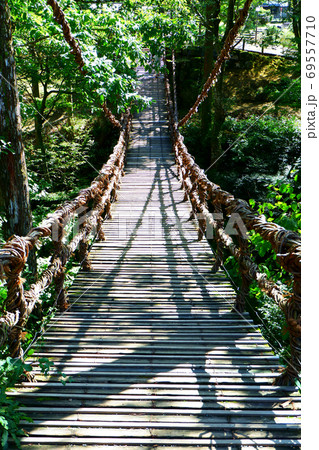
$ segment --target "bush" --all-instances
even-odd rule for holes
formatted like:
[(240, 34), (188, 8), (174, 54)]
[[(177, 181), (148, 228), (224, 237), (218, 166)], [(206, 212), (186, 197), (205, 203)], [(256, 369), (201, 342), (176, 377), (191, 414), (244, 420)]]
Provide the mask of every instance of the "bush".
[(277, 105), (285, 105), (296, 108), (300, 108), (301, 104), (301, 79), (294, 80), (288, 77), (284, 77), (278, 81), (269, 82), (264, 89), (264, 93), (267, 99), (272, 102), (277, 101)]
[(207, 156), (210, 152), (210, 142), (209, 135), (204, 135), (201, 129), (199, 120), (198, 116), (195, 116), (192, 121), (188, 122), (183, 128), (182, 133), (184, 137), (184, 142), (192, 156), (195, 158), (197, 164), (202, 168), (207, 167)]
[(264, 48), (278, 46), (280, 42), (280, 37), (281, 31), (277, 26), (273, 25), (268, 25), (264, 31), (262, 32), (259, 44)]
[[(248, 309), (256, 323), (260, 324), (262, 332), (265, 337), (282, 359), (282, 364), (288, 360), (290, 355), (289, 336), (285, 317), (283, 312), (275, 302), (264, 294), (254, 281), (250, 288), (249, 296), (246, 300)], [(268, 186), (266, 201), (257, 207), (257, 213), (266, 215), (269, 221), (272, 221), (293, 231), (300, 233), (301, 206), (300, 201), (300, 179), (298, 174), (294, 174), (292, 179), (288, 182), (282, 183), (278, 183)], [(258, 264), (260, 272), (266, 273), (267, 277), (276, 282), (282, 291), (288, 293), (288, 295), (292, 295), (292, 276), (279, 266), (276, 260), (276, 256), (272, 250), (269, 242), (263, 240), (260, 235), (251, 230), (250, 234), (251, 250), (254, 261)], [(235, 281), (238, 286), (240, 282), (238, 273), (237, 264), (232, 256), (225, 261), (226, 267)], [(254, 208), (256, 204), (255, 200), (250, 200), (250, 204)]]
[(260, 118), (253, 116), (247, 119), (226, 118), (222, 138), (223, 151), (227, 151), (217, 170), (213, 167), (209, 174), (211, 179), (236, 196), (246, 199), (253, 198), (262, 201), (265, 197), (266, 188), (278, 180), (286, 179), (292, 169), (299, 167), (300, 159), (300, 146), (301, 140), (299, 123), (294, 119), (283, 117), (279, 118), (267, 115)]
[(3, 449), (8, 449), (8, 442), (10, 435), (19, 449), (20, 448), (19, 437), (25, 434), (19, 425), (20, 421), (23, 420), (31, 421), (32, 420), (19, 410), (19, 403), (12, 398), (6, 395), (6, 390), (14, 385), (25, 371), (31, 371), (31, 366), (18, 359), (8, 357), (0, 362), (0, 431), (1, 445)]

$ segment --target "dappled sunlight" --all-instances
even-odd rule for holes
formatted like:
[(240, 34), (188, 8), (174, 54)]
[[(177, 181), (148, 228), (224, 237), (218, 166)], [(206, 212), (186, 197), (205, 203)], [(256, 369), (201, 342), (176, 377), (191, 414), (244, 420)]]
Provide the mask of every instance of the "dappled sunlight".
[[(224, 439), (231, 443), (237, 431), (250, 440), (256, 429), (262, 438), (265, 427), (276, 431), (277, 424), (297, 424), (297, 411), (284, 409), (277, 405), (289, 400), (289, 393), (295, 394), (293, 390), (272, 387), (272, 380), (278, 369), (278, 361), (246, 313), (242, 315), (232, 311), (235, 293), (224, 273), (211, 271), (214, 256), (207, 240), (197, 241), (196, 220), (190, 220), (191, 208), (189, 202), (182, 202), (184, 196), (171, 153), (167, 128), (153, 122), (165, 120), (164, 106), (155, 105), (133, 120), (133, 139), (127, 158), (125, 173), (117, 201), (112, 206), (112, 219), (104, 222), (103, 229), (107, 240), (94, 243), (90, 251), (93, 271), (79, 273), (69, 291), (70, 309), (52, 320), (41, 344), (32, 357), (37, 383), (24, 383), (13, 395), (19, 396), (35, 422), (26, 426), (31, 435), (24, 442), (37, 442), (49, 433), (55, 443), (69, 442), (88, 445), (139, 445), (147, 449), (162, 444), (174, 448), (180, 444), (192, 449), (199, 445), (215, 448)], [(37, 357), (48, 358), (54, 362), (46, 376), (40, 373)], [(145, 87), (147, 96), (162, 81), (148, 76)]]

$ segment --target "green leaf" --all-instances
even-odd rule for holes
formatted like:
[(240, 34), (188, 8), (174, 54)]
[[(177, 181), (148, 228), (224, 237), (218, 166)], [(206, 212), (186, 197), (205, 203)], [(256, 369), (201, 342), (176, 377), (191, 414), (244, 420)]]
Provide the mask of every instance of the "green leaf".
[(9, 426), (8, 422), (5, 417), (1, 416), (0, 417), (0, 425), (6, 430), (8, 430)]
[(8, 441), (9, 433), (7, 429), (5, 429), (4, 431), (3, 429), (1, 440), (1, 444), (3, 449), (6, 450), (8, 449)]

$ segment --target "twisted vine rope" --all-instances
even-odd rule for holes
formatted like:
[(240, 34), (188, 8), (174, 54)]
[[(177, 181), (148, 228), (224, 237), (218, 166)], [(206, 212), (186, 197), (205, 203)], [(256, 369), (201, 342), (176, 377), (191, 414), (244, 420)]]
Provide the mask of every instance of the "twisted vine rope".
[(178, 127), (184, 126), (197, 111), (200, 105), (207, 97), (208, 93), (213, 85), (215, 84), (222, 67), (222, 65), (226, 59), (229, 59), (230, 51), (233, 45), (240, 28), (243, 26), (248, 15), (249, 10), (252, 0), (246, 0), (244, 7), (240, 11), (234, 25), (228, 34), (223, 47), (216, 61), (212, 71), (203, 87), (202, 91), (197, 98), (194, 104), (190, 109), (188, 113), (178, 122)]
[[(255, 280), (260, 288), (281, 308), (285, 315), (289, 331), (291, 350), (291, 359), (284, 373), (276, 379), (276, 384), (294, 384), (294, 379), (299, 376), (301, 365), (301, 242), (300, 234), (287, 230), (272, 222), (268, 222), (264, 216), (256, 215), (244, 200), (234, 198), (234, 196), (209, 180), (202, 169), (196, 164), (194, 159), (189, 153), (183, 141), (184, 139), (178, 129), (178, 125), (175, 119), (173, 104), (170, 93), (170, 87), (167, 74), (165, 78), (166, 99), (176, 163), (185, 193), (185, 198), (190, 200), (193, 212), (192, 217), (197, 216), (199, 225), (198, 240), (202, 239), (208, 225), (212, 226), (215, 231), (214, 238), (217, 243), (217, 256), (213, 270), (217, 270), (222, 263), (223, 256), (222, 248), (227, 249), (237, 260), (242, 278), (242, 288), (237, 297), (235, 309), (239, 311), (244, 311), (244, 301), (251, 281)], [(251, 258), (246, 240), (239, 237), (237, 246), (223, 228), (223, 220), (216, 220), (209, 210), (209, 206), (216, 212), (220, 213), (224, 210), (228, 216), (237, 213), (248, 230), (255, 230), (264, 240), (269, 241), (276, 255), (278, 263), (294, 277), (293, 295), (283, 293), (277, 284), (267, 278), (266, 274), (260, 272), (257, 265)]]
[[(79, 70), (82, 75), (87, 75), (87, 70), (83, 67), (85, 67), (85, 63), (82, 57), (81, 49), (78, 43), (72, 34), (70, 26), (65, 17), (65, 15), (57, 1), (58, 0), (47, 0), (47, 4), (53, 9), (54, 18), (59, 25), (61, 25), (63, 33), (65, 40), (71, 48), (71, 52), (74, 56), (76, 62), (78, 66)], [(104, 112), (105, 116), (109, 119), (113, 126), (120, 128), (122, 127), (121, 123), (118, 121), (111, 111), (104, 102), (101, 106)]]
[(176, 78), (176, 63), (175, 50), (172, 50), (172, 71), (173, 81), (172, 79), (173, 85), (173, 97), (174, 111), (174, 115), (175, 121), (178, 121), (178, 116), (177, 97)]
[[(119, 186), (124, 166), (125, 153), (128, 143), (131, 126), (131, 115), (127, 113), (123, 122), (123, 128), (120, 134), (119, 140), (108, 160), (103, 166), (98, 175), (88, 188), (82, 190), (76, 198), (67, 202), (53, 213), (48, 215), (38, 227), (32, 229), (25, 237), (13, 236), (8, 240), (0, 250), (0, 265), (7, 280), (8, 293), (5, 305), (5, 311), (0, 320), (0, 346), (8, 341), (10, 354), (16, 357), (21, 356), (21, 335), (25, 324), (36, 304), (40, 302), (40, 295), (54, 280), (56, 285), (56, 291), (58, 295), (58, 305), (61, 310), (67, 309), (68, 305), (63, 286), (64, 278), (64, 268), (66, 263), (80, 243), (87, 239), (93, 227), (99, 223), (105, 210), (109, 216), (111, 203)], [(51, 237), (55, 248), (48, 268), (42, 273), (40, 279), (29, 288), (28, 292), (24, 291), (21, 275), (26, 263), (30, 251), (42, 237)], [(84, 225), (68, 245), (62, 244), (63, 230), (68, 220), (89, 204), (92, 199), (94, 207)], [(86, 252), (85, 258), (89, 257)]]

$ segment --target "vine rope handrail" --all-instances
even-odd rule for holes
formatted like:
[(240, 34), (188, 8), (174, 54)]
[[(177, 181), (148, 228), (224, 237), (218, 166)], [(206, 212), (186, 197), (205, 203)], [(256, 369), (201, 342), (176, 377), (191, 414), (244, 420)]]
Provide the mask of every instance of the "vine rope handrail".
[[(61, 25), (65, 41), (66, 41), (71, 48), (71, 52), (74, 56), (76, 62), (78, 66), (79, 70), (82, 75), (86, 75), (87, 71), (85, 68), (85, 63), (82, 57), (82, 53), (79, 44), (72, 34), (70, 26), (66, 19), (63, 11), (57, 1), (58, 0), (47, 0), (47, 4), (53, 9), (54, 18), (59, 25)], [(109, 119), (113, 126), (120, 128), (122, 127), (121, 123), (118, 121), (111, 111), (104, 102), (101, 106), (104, 112), (106, 117)]]
[(213, 85), (214, 85), (221, 70), (223, 62), (227, 59), (229, 59), (229, 54), (240, 28), (243, 26), (247, 18), (250, 6), (253, 0), (246, 0), (244, 7), (240, 10), (237, 18), (234, 25), (229, 32), (225, 41), (222, 49), (216, 61), (212, 71), (203, 87), (202, 91), (198, 96), (194, 104), (190, 109), (188, 113), (178, 122), (178, 127), (184, 126), (197, 111), (200, 105), (207, 97), (208, 93)]
[[(116, 192), (119, 187), (124, 168), (125, 156), (128, 143), (131, 125), (131, 116), (129, 112), (124, 116), (123, 127), (118, 142), (109, 158), (89, 187), (80, 191), (76, 198), (66, 203), (44, 219), (38, 227), (32, 228), (26, 236), (12, 236), (0, 250), (0, 267), (7, 280), (7, 298), (5, 302), (5, 313), (0, 319), (0, 345), (8, 341), (11, 356), (18, 357), (22, 356), (21, 339), (23, 328), (36, 304), (40, 302), (40, 295), (54, 281), (55, 285), (57, 306), (63, 311), (69, 307), (64, 289), (65, 265), (75, 250), (79, 247), (79, 256), (83, 270), (90, 270), (90, 264), (88, 256), (88, 240), (94, 226), (96, 229), (96, 235), (98, 240), (105, 240), (101, 227), (103, 213), (110, 217), (111, 202), (116, 199)], [(51, 237), (54, 248), (49, 266), (41, 275), (40, 279), (32, 285), (28, 291), (24, 291), (21, 275), (27, 261), (30, 250), (34, 248), (41, 238), (47, 238)], [(86, 211), (85, 219), (73, 238), (67, 245), (63, 243), (65, 228), (71, 218)]]
[[(203, 170), (196, 164), (194, 159), (189, 153), (184, 143), (184, 139), (178, 128), (178, 124), (175, 118), (173, 103), (171, 98), (169, 81), (167, 74), (165, 78), (166, 98), (175, 159), (185, 193), (185, 198), (190, 200), (193, 211), (191, 217), (197, 217), (199, 226), (198, 233), (198, 240), (202, 239), (209, 226), (214, 228), (214, 238), (217, 244), (216, 259), (213, 269), (216, 272), (223, 262), (223, 249), (227, 249), (235, 258), (238, 263), (242, 282), (234, 308), (241, 313), (245, 306), (245, 298), (248, 294), (251, 281), (255, 280), (260, 288), (281, 308), (285, 315), (289, 332), (291, 349), (291, 359), (284, 373), (276, 380), (276, 384), (293, 384), (295, 379), (299, 376), (301, 365), (301, 243), (300, 234), (287, 230), (272, 222), (268, 222), (265, 217), (255, 214), (245, 200), (238, 199), (209, 180)], [(224, 228), (223, 219), (223, 211), (229, 218), (236, 214), (248, 230), (255, 230), (264, 240), (269, 242), (277, 256), (277, 263), (293, 276), (293, 295), (282, 292), (279, 286), (267, 278), (266, 274), (260, 272), (258, 266), (252, 259), (246, 237), (242, 235), (238, 226), (237, 245)]]

